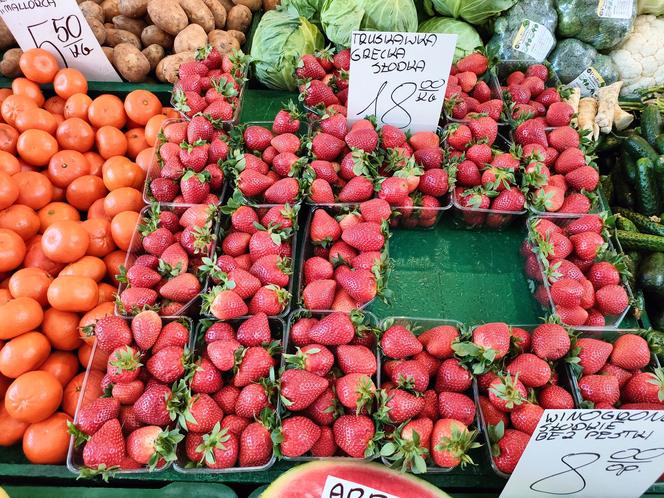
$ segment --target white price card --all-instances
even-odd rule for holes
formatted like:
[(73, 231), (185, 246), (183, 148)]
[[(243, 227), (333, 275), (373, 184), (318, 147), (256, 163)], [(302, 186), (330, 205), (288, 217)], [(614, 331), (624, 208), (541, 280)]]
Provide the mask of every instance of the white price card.
[(426, 33), (369, 32), (356, 31), (351, 34), (351, 59), (347, 118), (351, 124), (368, 116), (376, 116), (378, 125), (389, 124), (405, 130), (418, 131), (435, 131), (438, 126), (458, 35), (452, 34)]
[(23, 50), (37, 47), (46, 50), (56, 56), (61, 67), (70, 67), (78, 69), (91, 81), (121, 81), (121, 79), (105, 55), (75, 0), (0, 0), (0, 15)]
[(416, 498), (414, 497), (400, 497), (363, 485), (344, 479), (329, 475), (326, 480), (324, 488), (320, 498)]
[(502, 498), (543, 498), (557, 496), (580, 498), (638, 498), (664, 473), (664, 411), (646, 410), (617, 410), (546, 410), (515, 470), (500, 496)]

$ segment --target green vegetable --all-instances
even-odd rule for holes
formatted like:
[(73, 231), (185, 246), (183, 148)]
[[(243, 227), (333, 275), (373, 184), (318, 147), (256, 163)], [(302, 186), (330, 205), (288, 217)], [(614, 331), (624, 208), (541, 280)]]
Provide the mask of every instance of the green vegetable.
[(636, 288), (636, 281), (638, 273), (638, 269), (641, 256), (638, 251), (630, 251), (625, 254), (624, 259), (624, 263), (626, 268), (629, 273), (627, 280), (629, 284), (632, 288)]
[(636, 204), (636, 197), (632, 189), (626, 179), (626, 175), (623, 169), (620, 167), (612, 177), (614, 188), (614, 196), (617, 204), (630, 209), (634, 209)]
[[(531, 61), (536, 60), (531, 56), (513, 48), (515, 37), (525, 23), (536, 23), (548, 30), (555, 45), (555, 31), (557, 23), (557, 14), (553, 4), (553, 0), (519, 0), (516, 4), (495, 20), (494, 25), (494, 34), (487, 45), (487, 50), (493, 55), (502, 60), (522, 60)], [(544, 58), (549, 53), (553, 46), (546, 47)], [(540, 58), (537, 62), (541, 62)]]
[(293, 6), (298, 11), (299, 15), (313, 21), (319, 21), (320, 17), (320, 11), (323, 4), (323, 0), (282, 0), (281, 4), (285, 6)]
[(664, 154), (664, 134), (661, 134), (656, 137), (654, 146), (657, 151), (661, 154)]
[(602, 193), (609, 204), (612, 204), (613, 196), (613, 184), (612, 180), (611, 175), (602, 175), (600, 178), (600, 186)]
[(654, 163), (657, 162), (659, 157), (650, 144), (642, 137), (638, 135), (633, 135), (625, 140), (624, 145), (625, 149), (633, 159), (637, 160), (640, 158), (647, 158)]
[(607, 135), (601, 135), (598, 143), (595, 149), (596, 152), (605, 152), (612, 151), (616, 149), (621, 145), (622, 141), (620, 137), (611, 134)]
[(312, 53), (324, 47), (324, 39), (317, 27), (299, 15), (295, 9), (291, 6), (268, 11), (262, 17), (255, 32), (252, 44), (251, 55), (254, 65), (256, 76), (260, 82), (271, 88), (295, 91), (297, 87), (295, 72), (300, 58), (303, 54)]
[(655, 215), (660, 212), (661, 202), (659, 192), (656, 183), (654, 166), (652, 161), (647, 158), (643, 157), (637, 160), (637, 201), (638, 211), (643, 214), (649, 216)]
[(558, 12), (558, 34), (564, 38), (577, 38), (592, 45), (599, 50), (609, 49), (617, 45), (630, 34), (636, 14), (636, 0), (633, 0), (632, 16), (628, 19), (622, 19), (598, 16), (598, 2), (594, 0), (556, 0), (556, 8)]
[(638, 282), (639, 287), (643, 289), (648, 294), (657, 296), (664, 299), (664, 252), (654, 252), (644, 257), (639, 269)]
[(616, 227), (620, 230), (636, 232), (640, 232), (639, 231), (635, 224), (628, 218), (621, 214), (619, 206), (614, 208), (619, 214), (619, 216), (616, 216)]
[(624, 149), (621, 152), (620, 157), (624, 171), (626, 179), (631, 187), (635, 187), (637, 181), (636, 162), (634, 158)]
[(657, 106), (651, 104), (647, 104), (641, 114), (641, 134), (652, 147), (656, 147), (656, 137), (662, 133), (663, 123), (662, 117)]
[(443, 16), (458, 18), (459, 17), (472, 24), (477, 25), (484, 23), (488, 19), (497, 15), (513, 6), (517, 0), (431, 0), (433, 9), (439, 14)]
[(557, 45), (549, 57), (552, 67), (562, 82), (566, 84), (571, 82), (577, 78), (582, 72), (591, 67), (596, 70), (607, 85), (616, 82), (619, 78), (619, 74), (618, 69), (613, 62), (610, 57), (598, 53), (597, 50), (590, 45), (579, 40), (574, 38), (561, 40)]
[(413, 0), (324, 0), (321, 12), (321, 20), (322, 26), (327, 36), (333, 43), (349, 48), (351, 40), (351, 33), (358, 30), (373, 31), (384, 31), (413, 32), (417, 30), (418, 24), (417, 11)]
[(646, 234), (617, 230), (616, 233), (619, 241), (624, 250), (629, 250), (664, 251), (664, 237)]
[(664, 16), (664, 2), (661, 0), (638, 0), (638, 14), (651, 14), (657, 16)]
[[(634, 224), (635, 228), (642, 232), (664, 237), (664, 225), (661, 224), (654, 221), (649, 217), (623, 208), (617, 207), (614, 211)], [(618, 228), (625, 229), (620, 227)]]
[(453, 34), (457, 34), (457, 42), (454, 57), (455, 62), (459, 59), (475, 51), (483, 46), (482, 41), (478, 33), (473, 26), (465, 22), (449, 18), (435, 17), (426, 21), (419, 25), (418, 32), (446, 33)]

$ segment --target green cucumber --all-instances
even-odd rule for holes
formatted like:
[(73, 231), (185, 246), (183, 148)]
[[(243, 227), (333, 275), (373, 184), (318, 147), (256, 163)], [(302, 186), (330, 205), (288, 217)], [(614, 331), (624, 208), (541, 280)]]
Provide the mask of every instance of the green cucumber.
[(624, 148), (634, 160), (637, 160), (644, 157), (650, 159), (654, 164), (658, 159), (658, 154), (648, 142), (642, 137), (638, 135), (635, 135), (628, 138), (624, 141)]
[(642, 135), (651, 146), (655, 147), (657, 136), (661, 134), (663, 126), (662, 117), (657, 106), (653, 104), (650, 104), (645, 106), (645, 107), (641, 114), (641, 131)]
[(631, 287), (634, 288), (636, 283), (641, 256), (638, 251), (630, 251), (626, 253), (624, 259), (626, 267), (629, 272), (629, 276), (628, 281)]
[(602, 134), (595, 150), (597, 152), (607, 152), (612, 151), (619, 147), (622, 141), (621, 138), (613, 134), (603, 135)]
[(647, 158), (643, 157), (637, 160), (637, 201), (638, 211), (642, 214), (649, 216), (656, 215), (660, 212), (661, 204), (659, 189), (657, 185), (653, 161)]
[(621, 153), (620, 158), (625, 175), (626, 179), (631, 187), (635, 187), (637, 182), (636, 165), (636, 160), (628, 153), (624, 149)]
[(600, 178), (600, 187), (605, 199), (609, 205), (613, 204), (613, 196), (614, 190), (613, 186), (612, 175), (602, 175)]
[(664, 298), (664, 253), (660, 252), (654, 252), (644, 257), (639, 269), (638, 284), (647, 294), (654, 294)]
[[(646, 216), (623, 208), (617, 207), (614, 211), (633, 223), (639, 231), (650, 234), (664, 237), (664, 225), (656, 222)], [(625, 229), (621, 226), (619, 226), (620, 229)]]
[(640, 232), (637, 227), (632, 220), (627, 217), (623, 214), (623, 211), (627, 211), (631, 213), (632, 212), (620, 207), (615, 207), (614, 210), (620, 215), (616, 217), (616, 227), (620, 230), (636, 232)]
[(616, 233), (618, 239), (623, 249), (628, 251), (633, 250), (658, 251), (663, 252), (664, 250), (664, 237), (646, 234), (617, 230)]
[(634, 209), (636, 204), (636, 197), (632, 188), (626, 180), (624, 173), (619, 169), (616, 174), (612, 175), (613, 184), (614, 186), (614, 196), (617, 204), (626, 208)]
[(661, 134), (656, 137), (654, 147), (660, 154), (664, 154), (664, 134)]

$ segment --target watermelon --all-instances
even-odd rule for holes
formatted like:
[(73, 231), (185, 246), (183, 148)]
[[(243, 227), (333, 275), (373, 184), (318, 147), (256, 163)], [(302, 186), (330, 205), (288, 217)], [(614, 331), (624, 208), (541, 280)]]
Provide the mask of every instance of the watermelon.
[[(261, 494), (261, 498), (306, 498), (321, 497), (327, 485), (326, 495), (335, 496), (346, 498), (351, 487), (348, 481), (370, 488), (365, 491), (365, 496), (371, 496), (370, 491), (381, 492), (391, 496), (402, 498), (450, 498), (449, 495), (428, 482), (408, 474), (398, 472), (379, 464), (348, 460), (321, 460), (311, 462), (292, 468), (280, 476)], [(355, 491), (352, 496), (358, 496)]]

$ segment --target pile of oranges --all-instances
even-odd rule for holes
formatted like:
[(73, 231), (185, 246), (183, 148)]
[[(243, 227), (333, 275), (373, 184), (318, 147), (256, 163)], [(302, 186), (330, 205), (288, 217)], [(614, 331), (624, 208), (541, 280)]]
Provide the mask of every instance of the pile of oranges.
[[(41, 49), (32, 49), (21, 55), (20, 66), (25, 77), (13, 79), (11, 89), (0, 89), (0, 401), (0, 445), (7, 446), (22, 442), (25, 455), (32, 463), (57, 464), (65, 462), (68, 443), (67, 422), (72, 420), (94, 339), (86, 337), (86, 327), (102, 316), (113, 314), (117, 279), (143, 206), (142, 189), (146, 174), (154, 159), (154, 147), (163, 120), (177, 115), (172, 109), (164, 108), (157, 97), (148, 91), (135, 90), (122, 99), (115, 95), (89, 96), (86, 78), (77, 69), (59, 68), (55, 57)], [(55, 95), (46, 98), (40, 85), (52, 83)]]

